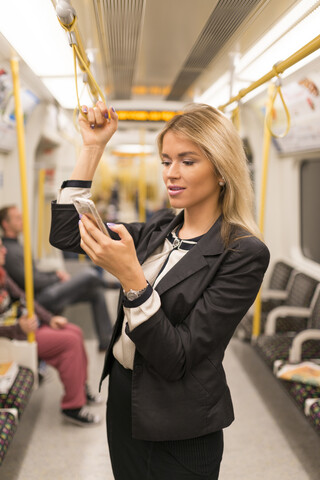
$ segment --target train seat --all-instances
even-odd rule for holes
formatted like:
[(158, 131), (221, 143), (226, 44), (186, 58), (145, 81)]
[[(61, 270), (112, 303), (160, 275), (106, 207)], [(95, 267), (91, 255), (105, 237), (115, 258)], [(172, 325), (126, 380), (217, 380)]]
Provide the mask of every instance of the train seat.
[(306, 414), (309, 418), (310, 421), (319, 433), (320, 433), (320, 388), (319, 391), (319, 398), (313, 399), (312, 400), (309, 404)]
[(17, 429), (19, 419), (20, 419), (25, 409), (32, 391), (35, 377), (31, 369), (24, 367), (20, 367), (12, 385), (7, 393), (0, 393), (0, 467), (4, 459), (13, 437)]
[[(308, 317), (308, 328), (295, 334), (292, 332), (287, 334), (261, 335), (255, 343), (255, 347), (263, 358), (269, 367), (273, 368), (274, 374), (279, 375), (281, 367), (286, 364), (296, 365), (306, 360), (320, 362), (320, 283), (316, 289), (313, 299), (311, 303), (310, 313)], [(300, 409), (304, 411), (310, 422), (320, 434), (320, 387), (315, 384), (307, 383), (300, 381), (292, 381), (279, 378), (279, 379)], [(306, 318), (306, 314), (300, 308), (301, 318)]]
[[(300, 349), (300, 361), (312, 358), (320, 358), (320, 342), (316, 335), (312, 332), (320, 332), (320, 284), (318, 284), (312, 300), (310, 308), (302, 307), (297, 308), (290, 306), (290, 308), (283, 307), (277, 307), (275, 310), (279, 311), (281, 308), (287, 308), (284, 310), (290, 318), (294, 318), (297, 323), (301, 318), (303, 326), (308, 326), (308, 330), (300, 331), (301, 328), (298, 329), (299, 333), (292, 331), (276, 333), (277, 329), (276, 320), (280, 319), (280, 312), (279, 317), (275, 317), (272, 310), (269, 314), (266, 323), (266, 334), (258, 337), (254, 345), (256, 349), (270, 367), (273, 368), (274, 362), (277, 360), (285, 361), (289, 359), (290, 350), (292, 345), (296, 363), (297, 356), (295, 353), (298, 345)], [(284, 322), (286, 317), (281, 317)], [(270, 317), (272, 321), (268, 324)]]
[(17, 420), (15, 412), (10, 411), (10, 409), (0, 409), (0, 467), (2, 463), (15, 433), (17, 428)]
[(3, 461), (12, 439), (17, 429), (18, 421), (21, 417), (29, 400), (32, 390), (37, 384), (38, 380), (37, 371), (38, 358), (37, 357), (37, 345), (35, 342), (31, 343), (23, 341), (10, 340), (6, 338), (0, 338), (0, 363), (4, 363), (14, 361), (18, 366), (17, 373), (12, 384), (7, 392), (0, 393), (0, 466)]
[(34, 381), (34, 375), (32, 371), (28, 368), (19, 366), (19, 369), (16, 377), (12, 385), (7, 393), (0, 393), (0, 409), (16, 409), (19, 419), (21, 417), (24, 410), (28, 402), (33, 387)]
[[(306, 274), (292, 269), (291, 271), (288, 269), (289, 274), (287, 284), (287, 290), (280, 290), (270, 289), (266, 291), (269, 293), (265, 303), (262, 297), (261, 328), (261, 332), (264, 333), (267, 322), (274, 323), (274, 320), (271, 321), (269, 316), (271, 313), (277, 318), (276, 325), (278, 332), (298, 331), (306, 328), (306, 324), (302, 321), (300, 316), (298, 319), (293, 315), (285, 313), (292, 307), (309, 308), (313, 296), (318, 282), (313, 278)], [(248, 312), (240, 323), (236, 331), (237, 338), (244, 340), (248, 340), (251, 338), (253, 317), (252, 313)], [(279, 304), (276, 307), (275, 301)]]

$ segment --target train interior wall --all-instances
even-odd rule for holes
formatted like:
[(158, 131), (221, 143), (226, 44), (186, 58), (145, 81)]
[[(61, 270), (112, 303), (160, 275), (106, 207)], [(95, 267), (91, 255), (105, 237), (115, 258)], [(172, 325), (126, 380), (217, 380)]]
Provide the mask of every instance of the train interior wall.
[[(45, 214), (45, 232), (47, 237), (50, 220), (50, 202), (54, 199), (62, 181), (69, 176), (79, 150), (80, 140), (73, 124), (71, 113), (62, 114), (56, 107), (39, 103), (28, 119), (25, 129), (26, 163), (28, 186), (28, 195), (33, 249), (37, 249), (38, 173), (40, 168), (52, 169), (54, 175), (45, 182), (46, 209)], [(271, 252), (272, 260), (284, 258), (303, 270), (307, 270), (320, 279), (320, 265), (305, 258), (300, 250), (300, 223), (299, 172), (301, 161), (307, 158), (319, 158), (319, 150), (305, 152), (301, 151), (293, 154), (279, 154), (273, 142), (270, 149), (265, 215), (264, 236)], [(263, 113), (260, 107), (266, 103), (266, 91), (257, 97), (241, 106), (241, 136), (247, 138), (252, 152), (254, 183), (256, 195), (256, 212), (259, 212), (260, 202), (263, 147)], [(9, 153), (0, 153), (0, 204), (21, 204), (18, 149), (15, 145)], [(311, 71), (319, 67), (319, 61), (315, 61), (306, 69), (302, 69), (284, 80), (284, 85), (305, 77)], [(121, 131), (116, 134), (123, 141), (133, 138), (139, 141), (139, 128)], [(44, 250), (44, 256), (57, 258), (57, 252), (47, 246)], [(156, 153), (150, 160), (151, 164), (150, 172), (159, 166)], [(156, 143), (156, 132), (149, 132), (150, 141)], [(159, 190), (162, 188), (159, 172)], [(108, 152), (106, 158), (110, 157)]]

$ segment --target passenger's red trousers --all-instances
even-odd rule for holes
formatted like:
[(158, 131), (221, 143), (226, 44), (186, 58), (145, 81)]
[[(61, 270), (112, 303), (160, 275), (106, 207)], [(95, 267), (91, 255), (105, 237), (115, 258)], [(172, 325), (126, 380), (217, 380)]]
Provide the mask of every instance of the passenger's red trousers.
[(68, 323), (65, 328), (57, 330), (53, 329), (48, 326), (42, 326), (36, 332), (36, 340), (38, 344), (38, 354), (39, 358), (55, 368), (58, 372), (65, 391), (61, 404), (61, 409), (70, 409), (79, 408), (86, 404), (86, 399), (85, 386), (87, 378), (87, 357), (84, 345), (82, 331), (78, 326)]

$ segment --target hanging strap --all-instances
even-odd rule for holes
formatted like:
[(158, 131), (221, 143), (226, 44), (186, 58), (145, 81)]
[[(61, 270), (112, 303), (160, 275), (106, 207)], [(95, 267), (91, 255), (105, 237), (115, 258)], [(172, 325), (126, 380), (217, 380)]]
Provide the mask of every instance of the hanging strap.
[[(271, 135), (276, 138), (282, 138), (286, 136), (290, 129), (291, 121), (290, 114), (282, 94), (281, 90), (282, 82), (275, 65), (274, 64), (273, 71), (275, 72), (277, 79), (276, 79), (274, 95), (273, 95), (270, 108), (267, 113), (266, 118), (266, 125)], [(279, 94), (286, 116), (286, 121), (287, 123), (285, 131), (281, 134), (275, 134), (272, 128), (272, 114), (274, 110), (274, 106), (275, 100), (278, 94)]]
[(233, 124), (239, 133), (240, 129), (240, 103), (239, 101), (236, 107), (232, 112), (231, 115), (231, 119)]
[(79, 66), (81, 70), (85, 72), (90, 79), (97, 92), (104, 103), (106, 103), (104, 95), (92, 74), (89, 67), (90, 63), (85, 61), (80, 52), (75, 32), (74, 30), (76, 22), (77, 17), (75, 16), (71, 24), (67, 25), (63, 24), (57, 16), (59, 22), (63, 29), (67, 32), (70, 46), (71, 46), (73, 51), (74, 67), (75, 86), (76, 90), (77, 102), (79, 111), (85, 118), (86, 116), (82, 111), (80, 104), (78, 88), (77, 73), (77, 59), (78, 57)]

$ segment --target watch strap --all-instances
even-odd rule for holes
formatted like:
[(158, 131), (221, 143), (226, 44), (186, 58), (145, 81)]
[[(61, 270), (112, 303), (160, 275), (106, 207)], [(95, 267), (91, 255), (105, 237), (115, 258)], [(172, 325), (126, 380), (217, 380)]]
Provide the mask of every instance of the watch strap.
[(65, 188), (71, 187), (76, 188), (91, 188), (92, 182), (93, 181), (81, 180), (65, 180), (64, 182), (63, 180), (61, 187), (62, 189)]
[(137, 298), (133, 300), (129, 300), (124, 293), (123, 300), (123, 306), (127, 308), (133, 308), (137, 307), (141, 305), (152, 295), (153, 291), (153, 290), (152, 286), (148, 283), (147, 287), (143, 290), (142, 294)]

